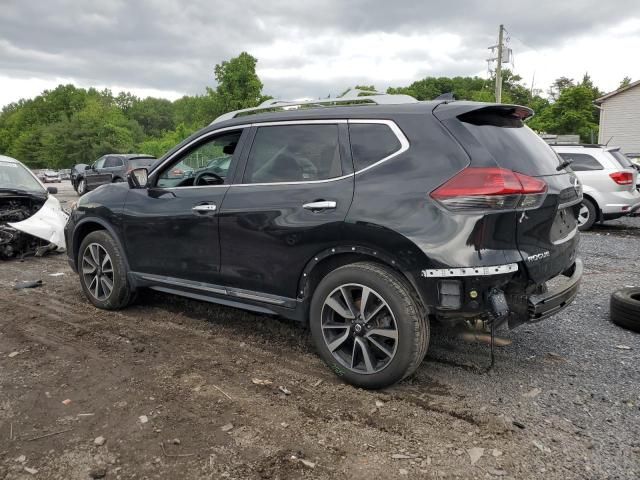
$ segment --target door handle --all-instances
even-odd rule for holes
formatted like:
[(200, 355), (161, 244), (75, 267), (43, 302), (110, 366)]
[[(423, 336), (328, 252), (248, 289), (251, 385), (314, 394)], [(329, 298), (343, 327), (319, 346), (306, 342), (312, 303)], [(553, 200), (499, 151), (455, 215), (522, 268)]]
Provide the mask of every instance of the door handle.
[(210, 212), (215, 212), (217, 208), (215, 204), (204, 204), (200, 205), (197, 205), (193, 207), (192, 208), (193, 211), (205, 213)]
[(337, 207), (337, 203), (334, 201), (326, 201), (322, 200), (304, 204), (302, 208), (309, 210), (315, 210), (334, 209)]

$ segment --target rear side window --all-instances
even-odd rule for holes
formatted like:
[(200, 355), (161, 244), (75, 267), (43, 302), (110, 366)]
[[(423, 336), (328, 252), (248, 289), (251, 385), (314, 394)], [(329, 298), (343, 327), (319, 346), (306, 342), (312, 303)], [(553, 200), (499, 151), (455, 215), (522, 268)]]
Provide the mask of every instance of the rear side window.
[(586, 171), (603, 170), (602, 165), (592, 155), (580, 153), (559, 153), (560, 157), (564, 160), (572, 162), (570, 168), (574, 171)]
[(128, 160), (128, 165), (130, 169), (143, 168), (151, 166), (155, 161), (157, 159), (153, 158), (144, 157), (140, 157), (138, 158), (132, 158)]
[(355, 170), (359, 171), (387, 157), (402, 148), (400, 142), (388, 125), (382, 124), (359, 124), (355, 123), (349, 125), (349, 132), (352, 154)]
[(488, 108), (474, 111), (461, 115), (458, 118), (479, 143), (487, 150), (497, 163), (501, 167), (532, 176), (553, 175), (558, 174), (557, 168), (561, 162), (551, 147), (517, 117), (506, 111)]
[(620, 151), (616, 150), (611, 151), (611, 150), (607, 152), (617, 161), (617, 163), (623, 168), (632, 168), (633, 166), (629, 159), (623, 154)]
[(109, 156), (111, 157), (107, 157), (104, 163), (104, 168), (109, 168), (120, 167), (124, 164), (121, 158), (117, 157)]
[(287, 125), (258, 127), (248, 159), (243, 182), (248, 183), (267, 183), (323, 180), (340, 176), (342, 172), (339, 148), (337, 124), (312, 124), (308, 125)]

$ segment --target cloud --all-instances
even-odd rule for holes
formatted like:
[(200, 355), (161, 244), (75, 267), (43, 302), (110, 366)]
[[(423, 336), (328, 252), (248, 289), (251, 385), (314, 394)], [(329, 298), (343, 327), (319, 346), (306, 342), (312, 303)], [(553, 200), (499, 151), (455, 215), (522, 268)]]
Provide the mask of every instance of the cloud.
[[(172, 98), (176, 92), (197, 93), (214, 84), (213, 65), (247, 50), (259, 59), (258, 68), (267, 93), (286, 98), (323, 96), (338, 93), (354, 83), (375, 84), (378, 88), (405, 85), (426, 75), (475, 75), (486, 71), (487, 46), (496, 42), (498, 21), (505, 24), (516, 55), (516, 71), (526, 72), (525, 79), (535, 70), (540, 82), (574, 71), (589, 71), (605, 90), (612, 88), (624, 75), (640, 78), (640, 65), (628, 65), (634, 53), (624, 45), (635, 45), (640, 37), (640, 4), (636, 1), (556, 1), (518, 2), (502, 0), (438, 2), (434, 1), (296, 0), (174, 1), (72, 0), (3, 0), (0, 28), (0, 102), (17, 97), (7, 90), (9, 80), (32, 79), (31, 86), (66, 78), (81, 86), (100, 85), (157, 93)], [(583, 49), (595, 46), (600, 57), (589, 56)]]

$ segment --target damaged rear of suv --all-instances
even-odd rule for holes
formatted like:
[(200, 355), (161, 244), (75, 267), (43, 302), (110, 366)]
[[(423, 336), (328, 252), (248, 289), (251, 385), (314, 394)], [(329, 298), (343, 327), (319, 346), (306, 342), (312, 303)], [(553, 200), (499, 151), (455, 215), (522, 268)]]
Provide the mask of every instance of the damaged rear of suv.
[[(549, 317), (571, 304), (577, 293), (583, 267), (576, 254), (579, 241), (576, 216), (582, 197), (580, 183), (543, 141), (523, 123), (533, 112), (521, 106), (439, 100), (421, 103), (408, 96), (378, 95), (306, 103), (270, 100), (258, 108), (226, 114), (164, 155), (152, 168), (132, 171), (126, 185), (107, 185), (80, 198), (66, 228), (69, 258), (91, 303), (101, 308), (114, 309), (125, 307), (142, 287), (307, 322), (320, 357), (344, 380), (365, 388), (381, 388), (400, 380), (416, 370), (428, 349), (431, 321), (453, 326), (472, 323), (494, 328), (507, 323), (512, 328)], [(177, 165), (227, 156), (222, 168), (197, 170), (197, 175), (176, 180), (169, 174)]]
[(46, 189), (33, 173), (18, 161), (12, 158), (0, 155), (0, 259), (21, 258), (28, 255), (40, 256), (49, 251), (64, 251), (65, 247), (64, 232), (64, 226), (68, 217), (62, 210), (57, 199), (49, 194), (58, 192), (54, 186)]

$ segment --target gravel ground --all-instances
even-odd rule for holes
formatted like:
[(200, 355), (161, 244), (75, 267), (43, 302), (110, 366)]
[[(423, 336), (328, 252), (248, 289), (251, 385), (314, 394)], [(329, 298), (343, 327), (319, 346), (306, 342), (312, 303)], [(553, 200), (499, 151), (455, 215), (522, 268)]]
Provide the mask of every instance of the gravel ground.
[[(100, 312), (87, 303), (64, 255), (0, 263), (0, 478), (185, 478), (362, 479), (393, 478), (634, 479), (640, 476), (640, 336), (613, 325), (608, 318), (608, 301), (612, 290), (640, 282), (640, 217), (610, 222), (582, 235), (581, 252), (586, 267), (581, 291), (574, 305), (552, 319), (500, 334), (513, 342), (497, 351), (497, 367), (488, 375), (488, 346), (464, 342), (436, 331), (427, 357), (414, 377), (382, 392), (366, 392), (343, 384), (315, 357), (307, 331), (297, 325), (219, 306), (148, 292), (135, 305), (121, 312)], [(41, 278), (46, 285), (36, 290), (13, 291), (13, 282)], [(59, 197), (72, 200), (64, 183)], [(102, 435), (103, 445), (93, 442)], [(253, 379), (272, 382), (259, 385)]]

